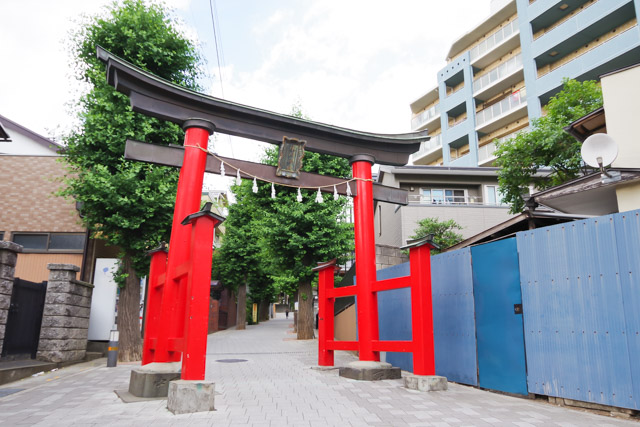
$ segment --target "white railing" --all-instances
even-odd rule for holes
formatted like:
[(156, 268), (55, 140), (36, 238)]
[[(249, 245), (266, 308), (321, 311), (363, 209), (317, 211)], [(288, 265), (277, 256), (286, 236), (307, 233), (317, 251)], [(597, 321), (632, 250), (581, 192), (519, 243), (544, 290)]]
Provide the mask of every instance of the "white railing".
[(410, 205), (422, 205), (445, 206), (507, 206), (502, 203), (498, 202), (491, 203), (485, 202), (481, 196), (464, 196), (466, 197), (459, 196), (447, 197), (446, 199), (432, 200), (427, 197), (420, 195), (408, 195), (408, 201)]
[(420, 113), (416, 116), (412, 118), (411, 123), (412, 129), (416, 129), (428, 121), (432, 118), (440, 114), (439, 104), (437, 104)]
[(442, 141), (441, 134), (437, 134), (439, 135), (434, 136), (428, 141), (423, 142), (419, 151), (415, 153), (411, 156), (412, 161), (423, 156), (423, 155), (427, 154), (433, 150), (442, 146)]
[(481, 163), (490, 158), (493, 157), (493, 153), (494, 153), (496, 149), (496, 145), (495, 141), (492, 141), (492, 142), (488, 144), (478, 148), (478, 155), (479, 163)]
[(470, 50), (470, 58), (472, 62), (477, 58), (492, 50), (496, 46), (503, 42), (501, 41), (508, 39), (513, 34), (518, 32), (519, 29), (517, 19), (507, 24), (496, 32), (487, 37), (488, 38)]
[(524, 89), (522, 89), (506, 97), (500, 101), (476, 113), (476, 124), (479, 126), (496, 118), (512, 110), (526, 102), (526, 93)]
[(418, 204), (441, 205), (453, 206), (476, 205), (484, 205), (482, 197), (478, 196), (448, 196), (443, 199), (433, 200), (427, 197), (420, 195), (409, 195), (408, 198), (409, 204)]
[(521, 53), (506, 62), (496, 67), (474, 81), (473, 86), (474, 93), (475, 93), (512, 74), (517, 70), (522, 68), (522, 58)]
[(496, 149), (498, 144), (506, 140), (510, 139), (514, 137), (518, 134), (524, 132), (528, 132), (529, 126), (518, 130), (502, 137), (494, 139), (492, 142), (483, 146), (478, 148), (478, 158), (480, 163), (495, 156), (493, 155)]

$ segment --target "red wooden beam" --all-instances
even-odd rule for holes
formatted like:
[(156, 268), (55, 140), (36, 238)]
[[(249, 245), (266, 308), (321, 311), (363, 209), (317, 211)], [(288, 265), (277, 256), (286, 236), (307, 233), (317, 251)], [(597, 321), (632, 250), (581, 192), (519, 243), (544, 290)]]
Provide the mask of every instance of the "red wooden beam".
[(358, 351), (358, 341), (343, 341), (327, 340), (326, 343), (326, 347), (327, 349), (343, 351)]
[(327, 296), (329, 298), (338, 298), (343, 297), (352, 296), (356, 295), (357, 291), (357, 287), (355, 286), (346, 286), (344, 287), (328, 289)]
[(372, 346), (375, 351), (403, 352), (413, 352), (415, 347), (413, 341), (373, 341)]
[(393, 278), (384, 280), (380, 280), (374, 283), (373, 287), (373, 291), (376, 292), (386, 291), (395, 289), (404, 288), (411, 286), (411, 276), (402, 276), (404, 277)]

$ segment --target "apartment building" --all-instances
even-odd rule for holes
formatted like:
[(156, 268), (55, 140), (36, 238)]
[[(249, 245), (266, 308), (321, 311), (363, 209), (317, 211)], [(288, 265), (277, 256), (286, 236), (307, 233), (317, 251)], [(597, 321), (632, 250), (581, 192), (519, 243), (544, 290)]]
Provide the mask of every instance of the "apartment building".
[(498, 190), (497, 168), (417, 166), (405, 166), (399, 167), (381, 166), (377, 179), (380, 184), (407, 190), (409, 205), (402, 206), (381, 202), (375, 203), (375, 228), (377, 244), (393, 248), (403, 246), (414, 234), (420, 220), (429, 217), (444, 221), (453, 219), (463, 228), (458, 231), (464, 238), (468, 238), (507, 220), (513, 216), (509, 212), (509, 207), (501, 202)]
[(438, 72), (436, 87), (431, 89), (411, 104), (413, 130), (427, 129), (432, 138), (423, 144), (418, 152), (411, 156), (410, 162), (415, 165), (442, 165), (460, 167), (491, 166), (494, 159), (495, 141), (512, 137), (529, 126), (530, 120), (541, 116), (545, 105), (553, 95), (560, 91), (565, 77), (581, 80), (598, 79), (600, 75), (636, 63), (640, 60), (640, 31), (637, 20), (640, 9), (640, 0), (493, 0), (491, 15), (454, 42), (449, 50), (446, 67)]

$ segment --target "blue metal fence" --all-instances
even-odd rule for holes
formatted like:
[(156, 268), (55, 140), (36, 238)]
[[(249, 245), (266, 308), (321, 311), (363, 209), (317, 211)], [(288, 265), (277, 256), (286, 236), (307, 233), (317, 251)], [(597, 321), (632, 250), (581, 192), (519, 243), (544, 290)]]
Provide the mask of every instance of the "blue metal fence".
[(432, 257), (432, 285), (434, 328), (434, 338), (436, 373), (456, 382), (473, 385), (477, 385), (476, 340), (472, 269), (470, 247), (453, 252), (440, 254)]
[[(640, 238), (640, 210), (516, 233), (522, 297), (528, 392), (640, 410)], [(432, 257), (432, 282), (436, 373), (456, 382), (477, 385), (475, 305), (474, 307), (471, 250), (468, 248)], [(379, 293), (378, 298), (381, 339), (411, 339), (409, 288)], [(409, 275), (409, 263), (378, 271), (378, 280)], [(388, 353), (387, 361), (406, 370), (412, 370), (411, 354)]]
[(640, 261), (638, 211), (584, 220), (518, 233), (517, 238), (520, 265), (529, 392), (628, 408), (639, 409), (638, 388), (638, 316), (640, 283), (633, 273)]
[[(432, 284), (435, 356), (436, 374), (446, 376), (449, 380), (477, 386), (477, 376), (473, 289), (470, 249), (466, 248), (459, 251), (432, 256)], [(411, 319), (410, 290), (406, 288), (378, 293), (379, 324), (380, 338), (384, 340), (398, 340), (411, 339)], [(413, 371), (412, 355), (408, 353), (396, 353), (388, 352), (386, 361), (407, 371)], [(410, 274), (409, 262), (379, 271), (377, 275), (378, 280), (405, 276)]]
[[(412, 340), (411, 315), (411, 296), (409, 288), (402, 288), (378, 293), (379, 335), (381, 340)], [(406, 353), (388, 352), (386, 358), (387, 362), (406, 371), (413, 372), (413, 361), (411, 353)], [(383, 280), (410, 275), (410, 270), (409, 263), (401, 264), (377, 271), (377, 280)]]

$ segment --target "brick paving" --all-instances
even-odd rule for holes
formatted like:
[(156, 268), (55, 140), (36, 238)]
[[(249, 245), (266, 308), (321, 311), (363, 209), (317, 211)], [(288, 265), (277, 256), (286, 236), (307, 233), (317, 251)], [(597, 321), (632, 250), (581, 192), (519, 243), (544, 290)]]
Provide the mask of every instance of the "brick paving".
[[(241, 331), (223, 331), (209, 336), (207, 364), (207, 378), (216, 382), (216, 412), (174, 415), (166, 409), (166, 399), (124, 404), (113, 391), (127, 389), (130, 371), (139, 364), (120, 364), (115, 368), (105, 368), (105, 358), (1, 386), (0, 389), (24, 389), (0, 398), (0, 425), (71, 426), (115, 425), (122, 426), (350, 426), (562, 426), (640, 426), (638, 422), (555, 406), (544, 402), (512, 397), (451, 383), (447, 392), (420, 393), (403, 388), (401, 380), (362, 382), (341, 378), (335, 370), (319, 370), (311, 369), (317, 362), (317, 341), (294, 341), (289, 330), (291, 319), (278, 318)], [(356, 359), (347, 353), (337, 352), (336, 366)]]

